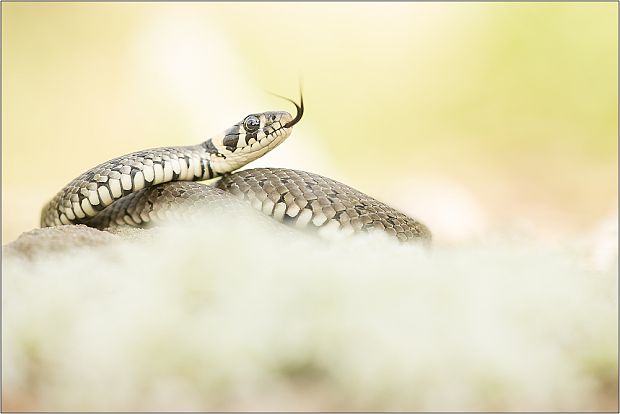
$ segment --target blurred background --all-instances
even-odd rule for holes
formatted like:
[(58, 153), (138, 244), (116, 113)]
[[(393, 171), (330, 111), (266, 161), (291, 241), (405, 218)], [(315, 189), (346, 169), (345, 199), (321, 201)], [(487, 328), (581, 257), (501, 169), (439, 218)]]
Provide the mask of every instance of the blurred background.
[[(199, 225), (187, 233), (164, 228), (149, 242), (78, 250), (30, 261), (3, 251), (3, 404), (28, 411), (201, 410), (288, 409), (292, 410), (551, 411), (617, 410), (617, 389), (618, 5), (610, 3), (397, 3), (2, 3), (2, 237), (5, 244), (38, 225), (41, 207), (64, 185), (84, 171), (116, 156), (151, 147), (197, 144), (242, 119), (247, 113), (295, 108), (268, 92), (299, 99), (298, 80), (303, 79), (306, 113), (287, 142), (247, 167), (268, 166), (302, 169), (338, 179), (418, 218), (432, 229), (437, 247), (432, 255), (361, 237), (332, 245), (253, 230), (240, 219), (223, 225), (212, 216), (207, 238)], [(211, 260), (227, 246), (261, 246), (244, 251), (243, 261)]]
[(516, 232), (543, 239), (571, 237), (617, 223), (617, 5), (613, 3), (495, 3), (473, 4), (441, 3), (287, 3), (149, 3), (11, 3), (2, 5), (2, 180), (3, 244), (38, 225), (40, 209), (68, 181), (92, 166), (116, 156), (149, 147), (197, 144), (255, 111), (295, 109), (267, 92), (298, 98), (298, 79), (303, 78), (306, 114), (287, 142), (248, 167), (265, 166), (298, 168), (335, 178), (408, 212), (430, 226), (439, 244), (469, 240), (487, 232)]

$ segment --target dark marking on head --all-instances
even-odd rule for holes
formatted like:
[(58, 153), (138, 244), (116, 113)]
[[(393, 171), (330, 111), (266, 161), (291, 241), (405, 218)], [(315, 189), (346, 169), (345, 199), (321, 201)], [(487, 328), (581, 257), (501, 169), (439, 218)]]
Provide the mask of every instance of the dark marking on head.
[(227, 147), (225, 148), (233, 153), (237, 148), (238, 141), (239, 137), (239, 135), (233, 134), (229, 134), (231, 135), (226, 135), (223, 140), (223, 145)]
[(219, 154), (219, 152), (213, 143), (211, 139), (209, 139), (203, 143), (203, 147), (204, 146), (206, 151), (211, 154)]
[(256, 131), (254, 132), (248, 132), (245, 137), (245, 141), (248, 146), (251, 143), (249, 142), (252, 138), (253, 139), (257, 141), (257, 133)]

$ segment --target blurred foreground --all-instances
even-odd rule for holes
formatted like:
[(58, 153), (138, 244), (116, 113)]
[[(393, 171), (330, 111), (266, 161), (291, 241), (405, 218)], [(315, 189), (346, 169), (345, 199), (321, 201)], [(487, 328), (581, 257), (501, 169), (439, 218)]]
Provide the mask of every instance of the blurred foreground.
[(612, 248), (617, 233), (600, 234), (558, 247), (521, 239), (489, 239), (461, 247), (425, 249), (397, 243), (374, 234), (341, 241), (327, 241), (290, 231), (277, 231), (269, 223), (232, 215), (210, 218), (190, 226), (180, 224), (131, 234), (128, 241), (107, 234), (97, 247), (69, 247), (64, 251), (42, 251), (28, 258), (5, 248), (3, 264), (3, 385), (5, 410), (82, 411), (222, 410), (485, 411), (596, 411), (617, 409), (617, 256)]

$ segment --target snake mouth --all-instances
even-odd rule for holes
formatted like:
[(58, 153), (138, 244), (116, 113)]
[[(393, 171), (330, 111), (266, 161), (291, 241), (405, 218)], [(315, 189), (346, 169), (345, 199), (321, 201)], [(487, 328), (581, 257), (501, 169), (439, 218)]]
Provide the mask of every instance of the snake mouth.
[(289, 128), (293, 126), (300, 121), (303, 115), (304, 111), (303, 95), (300, 90), (300, 103), (299, 105), (294, 101), (288, 98), (283, 98), (292, 103), (295, 105), (297, 112), (295, 117), (290, 121), (284, 125), (285, 128)]

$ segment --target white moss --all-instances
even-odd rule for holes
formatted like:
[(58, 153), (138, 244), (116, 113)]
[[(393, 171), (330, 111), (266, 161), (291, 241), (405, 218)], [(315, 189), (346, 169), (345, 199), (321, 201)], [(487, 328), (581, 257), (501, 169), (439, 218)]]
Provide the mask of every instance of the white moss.
[(492, 240), (454, 247), (436, 247), (429, 251), (370, 235), (332, 242), (279, 231), (247, 219), (218, 218), (205, 219), (200, 225), (163, 227), (130, 241), (42, 255), (29, 260), (13, 254), (3, 259), (3, 376), (5, 404), (43, 410), (399, 410), (595, 410), (614, 408), (617, 382), (616, 261), (587, 267), (590, 251), (523, 241)]

